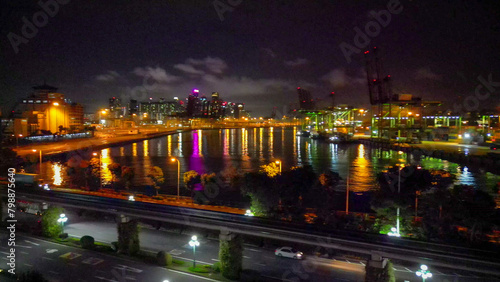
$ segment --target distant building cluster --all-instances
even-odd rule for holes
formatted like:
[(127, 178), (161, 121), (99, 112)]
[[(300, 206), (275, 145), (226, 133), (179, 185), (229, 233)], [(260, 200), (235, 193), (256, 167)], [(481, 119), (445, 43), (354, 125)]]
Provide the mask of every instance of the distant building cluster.
[(58, 88), (46, 84), (33, 87), (33, 93), (26, 98), (22, 99), (16, 106), (17, 110), (12, 112), (10, 118), (1, 120), (6, 129), (5, 132), (18, 136), (28, 137), (28, 136), (75, 133), (84, 132), (84, 110), (82, 104), (74, 103), (69, 99), (65, 98), (65, 95), (57, 92)]
[(143, 123), (155, 123), (160, 124), (167, 120), (175, 118), (197, 118), (218, 120), (225, 118), (240, 118), (248, 116), (243, 103), (235, 103), (222, 100), (218, 92), (212, 92), (210, 98), (200, 93), (199, 89), (193, 89), (186, 99), (180, 99), (176, 97), (169, 101), (163, 98), (154, 101), (152, 97), (145, 101), (139, 101), (132, 99), (128, 101), (123, 101), (117, 97), (113, 97), (109, 99), (108, 108), (99, 110), (96, 114), (87, 116), (87, 120), (96, 121), (100, 124), (105, 124), (115, 126), (121, 126), (123, 119), (139, 120)]

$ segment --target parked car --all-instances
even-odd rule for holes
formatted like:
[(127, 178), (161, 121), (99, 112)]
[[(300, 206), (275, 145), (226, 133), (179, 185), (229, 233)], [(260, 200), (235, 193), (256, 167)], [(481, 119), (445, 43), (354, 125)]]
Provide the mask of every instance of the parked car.
[(277, 248), (275, 251), (275, 255), (280, 257), (284, 257), (298, 259), (304, 259), (304, 256), (302, 252), (296, 250), (291, 247), (280, 247), (282, 248)]

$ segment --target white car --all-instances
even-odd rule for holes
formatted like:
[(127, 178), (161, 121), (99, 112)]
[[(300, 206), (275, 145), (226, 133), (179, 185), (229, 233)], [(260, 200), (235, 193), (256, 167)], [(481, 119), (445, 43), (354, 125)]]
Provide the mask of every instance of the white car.
[(277, 248), (275, 251), (275, 255), (280, 257), (284, 257), (298, 259), (303, 259), (304, 257), (303, 253), (294, 249), (291, 247), (280, 247), (282, 248)]

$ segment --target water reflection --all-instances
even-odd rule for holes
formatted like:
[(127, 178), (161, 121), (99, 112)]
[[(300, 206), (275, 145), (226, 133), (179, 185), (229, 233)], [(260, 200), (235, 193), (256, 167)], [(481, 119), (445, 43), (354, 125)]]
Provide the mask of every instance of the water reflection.
[[(110, 149), (109, 148), (101, 150), (101, 180), (104, 185), (111, 183), (112, 179), (112, 174), (108, 167), (114, 162), (111, 158), (110, 153)], [(137, 153), (136, 145), (137, 147), (137, 143), (134, 143), (133, 149), (135, 146), (135, 150), (133, 150), (134, 154), (135, 157)]]
[(62, 185), (63, 181), (63, 175), (62, 173), (63, 169), (63, 165), (60, 163), (52, 163), (53, 176), (52, 177), (53, 181), (53, 185), (60, 186)]
[[(489, 188), (500, 181), (500, 176), (489, 173), (472, 173), (465, 167), (461, 167), (457, 164), (433, 158), (426, 157), (416, 160), (405, 153), (399, 155), (397, 151), (386, 151), (379, 149), (373, 149), (368, 146), (354, 144), (350, 145), (323, 143), (296, 135), (297, 129), (270, 128), (203, 130), (184, 133), (177, 133), (169, 136), (138, 142), (123, 146), (101, 150), (101, 171), (104, 184), (111, 182), (112, 176), (108, 168), (111, 163), (116, 162), (124, 166), (134, 167), (136, 174), (133, 185), (143, 185), (149, 181), (147, 175), (151, 166), (159, 166), (164, 172), (166, 185), (176, 187), (177, 179), (177, 166), (168, 161), (171, 156), (178, 157), (181, 164), (181, 173), (190, 170), (195, 170), (199, 173), (219, 172), (228, 167), (232, 167), (243, 172), (258, 170), (261, 165), (280, 159), (287, 168), (299, 165), (310, 164), (319, 174), (329, 169), (338, 172), (344, 181), (350, 173), (352, 191), (368, 191), (375, 188), (375, 176), (381, 171), (398, 163), (415, 164), (428, 169), (445, 169), (457, 176), (457, 183), (480, 186)], [(47, 172), (45, 179), (54, 179), (54, 184), (63, 182), (68, 177), (59, 166), (45, 163), (43, 170)], [(150, 147), (159, 149), (149, 151)]]

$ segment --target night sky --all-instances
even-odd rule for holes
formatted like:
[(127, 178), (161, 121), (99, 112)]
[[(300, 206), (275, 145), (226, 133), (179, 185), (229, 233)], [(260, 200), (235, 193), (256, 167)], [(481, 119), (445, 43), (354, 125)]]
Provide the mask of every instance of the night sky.
[[(481, 76), (486, 79), (491, 75), (493, 93), (486, 99), (480, 100), (480, 108), (500, 107), (500, 6), (497, 1), (434, 1), (401, 0), (381, 1), (271, 1), (230, 0), (188, 1), (100, 1), (60, 0), (59, 8), (45, 19), (43, 9), (34, 1), (1, 1), (0, 28), (1, 32), (0, 99), (4, 111), (18, 99), (30, 95), (32, 86), (45, 83), (55, 86), (74, 101), (84, 104), (87, 112), (106, 106), (108, 97), (156, 99), (163, 97), (170, 101), (174, 96), (185, 98), (193, 87), (208, 95), (217, 90), (225, 101), (244, 102), (254, 116), (269, 115), (274, 105), (280, 112), (291, 103), (297, 104), (296, 86), (311, 90), (313, 97), (327, 101), (329, 92), (335, 91), (339, 103), (369, 106), (363, 52), (351, 54), (349, 63), (340, 46), (355, 46), (356, 27), (363, 31), (369, 22), (375, 21), (372, 11), (379, 12), (392, 5), (398, 9), (376, 36), (368, 36), (369, 44), (360, 51), (377, 45), (382, 58), (384, 73), (393, 77), (395, 93), (410, 93), (431, 100), (448, 101), (451, 108), (473, 94)], [(23, 16), (32, 24), (34, 15), (38, 15), (39, 32), (23, 37)], [(13, 37), (23, 41), (13, 48)]]

